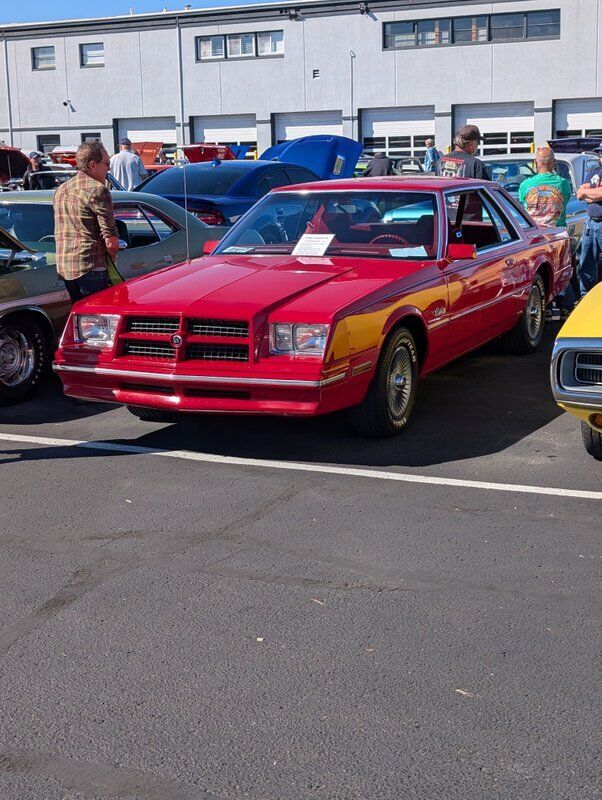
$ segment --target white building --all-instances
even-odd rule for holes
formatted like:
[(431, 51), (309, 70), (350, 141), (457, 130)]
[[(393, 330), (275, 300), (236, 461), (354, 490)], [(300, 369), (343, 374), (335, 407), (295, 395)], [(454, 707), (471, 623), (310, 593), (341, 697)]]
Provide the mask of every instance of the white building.
[(426, 0), (300, 0), (289, 5), (275, 3), (47, 23), (5, 25), (0, 31), (0, 139), (26, 149), (49, 149), (57, 145), (76, 145), (86, 138), (101, 138), (111, 152), (120, 137), (177, 143), (188, 142), (252, 143), (261, 150), (278, 141), (313, 132), (342, 133), (362, 140), (367, 149), (381, 149), (393, 154), (422, 153), (426, 137), (434, 135), (441, 150), (450, 143), (455, 128), (474, 121), (484, 133), (485, 152), (524, 152), (552, 136), (568, 133), (602, 135), (601, 0), (501, 0), (497, 2)]

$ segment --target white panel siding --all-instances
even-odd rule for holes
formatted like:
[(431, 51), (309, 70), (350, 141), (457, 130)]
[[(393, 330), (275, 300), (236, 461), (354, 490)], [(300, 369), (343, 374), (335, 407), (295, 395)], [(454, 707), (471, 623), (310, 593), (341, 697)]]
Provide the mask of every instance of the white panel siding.
[(434, 109), (433, 105), (423, 107), (397, 108), (383, 108), (363, 109), (362, 114), (362, 137), (375, 137), (409, 135), (417, 135), (434, 136), (435, 128)]
[(534, 131), (534, 114), (533, 103), (505, 103), (503, 104), (484, 104), (457, 106), (455, 119), (457, 128), (467, 124), (477, 125), (483, 133), (491, 132)]
[(554, 126), (556, 131), (579, 131), (582, 135), (591, 130), (602, 130), (602, 98), (571, 100), (557, 101), (555, 108), (555, 119)]
[(239, 144), (245, 142), (257, 142), (257, 130), (256, 119), (254, 115), (228, 115), (226, 116), (197, 116), (193, 118), (194, 130), (194, 136), (196, 143)]
[(147, 118), (124, 118), (118, 120), (119, 139), (127, 136), (132, 142), (149, 141), (161, 142), (173, 144), (177, 142), (176, 126), (174, 117), (151, 117)]
[(291, 140), (299, 137), (317, 134), (336, 135), (343, 135), (342, 111), (317, 111), (313, 112), (275, 114), (275, 137), (277, 142)]

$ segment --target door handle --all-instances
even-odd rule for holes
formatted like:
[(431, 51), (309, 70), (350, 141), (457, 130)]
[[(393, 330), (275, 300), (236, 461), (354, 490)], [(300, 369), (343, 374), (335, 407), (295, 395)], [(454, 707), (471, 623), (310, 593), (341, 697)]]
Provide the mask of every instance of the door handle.
[(514, 258), (510, 257), (505, 259), (505, 263), (509, 266), (513, 266), (516, 264), (516, 260)]
[(171, 255), (167, 255), (163, 257), (163, 261), (167, 264), (173, 264), (173, 258)]

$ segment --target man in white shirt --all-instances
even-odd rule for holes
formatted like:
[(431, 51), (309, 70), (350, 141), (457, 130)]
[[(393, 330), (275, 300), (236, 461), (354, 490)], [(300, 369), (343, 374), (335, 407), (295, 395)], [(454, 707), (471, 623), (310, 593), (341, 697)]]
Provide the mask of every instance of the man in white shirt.
[(147, 173), (139, 156), (131, 150), (131, 142), (129, 138), (125, 137), (120, 140), (120, 152), (111, 157), (110, 164), (110, 171), (117, 181), (123, 186), (126, 191), (130, 191), (147, 177)]

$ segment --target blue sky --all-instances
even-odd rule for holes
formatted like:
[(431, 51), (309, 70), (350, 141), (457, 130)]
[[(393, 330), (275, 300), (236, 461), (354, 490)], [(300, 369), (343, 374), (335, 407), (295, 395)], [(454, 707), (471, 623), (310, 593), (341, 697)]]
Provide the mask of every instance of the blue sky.
[(129, 9), (133, 8), (135, 13), (162, 11), (163, 7), (167, 5), (168, 10), (181, 10), (187, 2), (194, 8), (201, 8), (211, 6), (246, 4), (254, 0), (195, 0), (147, 0), (104, 0), (99, 4), (84, 4), (79, 0), (30, 0), (0, 0), (0, 23), (10, 23), (104, 16), (109, 16), (129, 13)]

